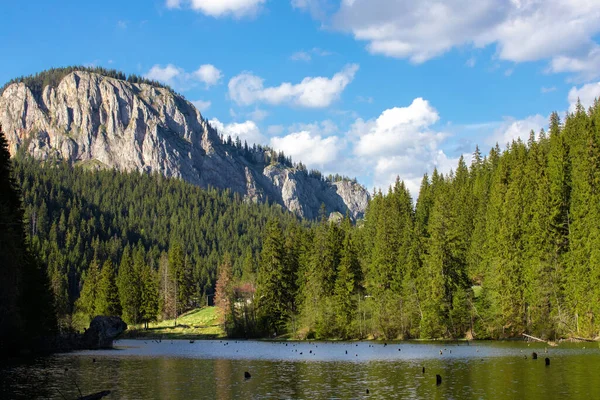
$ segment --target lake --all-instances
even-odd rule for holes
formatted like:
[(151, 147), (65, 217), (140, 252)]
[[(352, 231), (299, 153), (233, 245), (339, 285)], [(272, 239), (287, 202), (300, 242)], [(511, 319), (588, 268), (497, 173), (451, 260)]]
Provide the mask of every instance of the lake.
[[(68, 353), (0, 367), (0, 399), (76, 399), (80, 389), (83, 395), (109, 389), (113, 393), (104, 399), (357, 399), (365, 398), (442, 399), (600, 399), (600, 348), (598, 343), (563, 344), (546, 350), (544, 343), (506, 342), (409, 342), (391, 343), (353, 342), (288, 342), (217, 340), (211, 341), (164, 341), (123, 340), (115, 342), (115, 350)], [(436, 374), (442, 375), (442, 383), (436, 386)], [(531, 359), (533, 351), (538, 352), (538, 360)], [(250, 379), (243, 378), (247, 370), (251, 375)], [(545, 357), (550, 358), (550, 366), (545, 365)]]

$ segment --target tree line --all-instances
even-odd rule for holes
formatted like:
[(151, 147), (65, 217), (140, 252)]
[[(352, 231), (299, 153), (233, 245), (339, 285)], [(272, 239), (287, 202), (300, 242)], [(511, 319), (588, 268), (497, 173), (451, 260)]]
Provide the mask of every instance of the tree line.
[[(600, 335), (600, 160), (600, 106), (597, 102), (587, 111), (580, 105), (561, 122), (557, 112), (551, 115), (548, 132), (531, 133), (527, 141), (514, 140), (503, 150), (497, 145), (485, 156), (477, 149), (469, 166), (462, 156), (455, 170), (445, 175), (434, 170), (431, 176), (424, 175), (416, 204), (400, 179), (386, 192), (375, 192), (363, 220), (353, 227), (348, 218), (341, 223), (328, 222), (324, 215), (318, 224), (310, 227), (282, 226), (275, 220), (270, 221), (265, 232), (257, 273), (251, 283), (235, 279), (226, 263), (220, 269), (217, 285), (217, 300), (225, 326), (232, 335), (273, 335), (285, 332), (300, 338), (498, 338), (515, 337), (525, 333), (551, 339), (571, 336), (596, 337)], [(243, 285), (254, 290), (238, 290)]]
[(255, 337), (286, 334), (302, 338), (510, 338), (526, 333), (551, 339), (569, 336), (597, 337), (600, 329), (600, 193), (600, 106), (597, 102), (587, 111), (580, 105), (562, 121), (556, 112), (551, 115), (548, 132), (531, 133), (528, 141), (514, 140), (503, 150), (497, 145), (485, 156), (477, 148), (470, 164), (462, 157), (454, 171), (443, 175), (436, 170), (423, 178), (416, 203), (400, 178), (387, 192), (375, 191), (363, 220), (353, 224), (348, 217), (340, 222), (329, 221), (323, 208), (318, 222), (302, 221), (275, 205), (245, 204), (239, 196), (225, 191), (203, 190), (181, 181), (154, 175), (108, 171), (91, 172), (61, 163), (42, 164), (28, 158), (17, 158), (13, 177), (23, 189), (27, 235), (32, 249), (47, 267), (59, 320), (68, 324), (76, 314), (119, 313), (129, 322), (148, 322), (158, 318), (171, 318), (191, 308), (202, 306), (213, 293), (224, 327), (231, 336)]
[[(55, 299), (57, 316), (62, 327), (85, 326), (87, 318), (106, 306), (95, 303), (105, 301), (91, 282), (101, 282), (100, 275), (115, 274), (118, 300), (127, 323), (149, 322), (154, 318), (170, 318), (212, 300), (216, 277), (216, 268), (226, 252), (233, 257), (236, 277), (247, 274), (256, 268), (256, 259), (261, 248), (262, 232), (268, 218), (276, 218), (284, 224), (298, 223), (296, 217), (275, 204), (255, 204), (245, 202), (238, 194), (214, 189), (205, 190), (178, 179), (169, 179), (157, 174), (124, 173), (112, 170), (92, 171), (57, 161), (41, 162), (21, 153), (13, 158), (13, 178), (22, 191), (24, 224), (31, 250), (45, 265)], [(147, 295), (159, 298), (159, 313), (127, 311), (138, 308), (142, 297)], [(144, 281), (145, 291), (138, 287), (128, 290), (125, 283), (140, 286)], [(146, 299), (153, 305), (156, 300)]]

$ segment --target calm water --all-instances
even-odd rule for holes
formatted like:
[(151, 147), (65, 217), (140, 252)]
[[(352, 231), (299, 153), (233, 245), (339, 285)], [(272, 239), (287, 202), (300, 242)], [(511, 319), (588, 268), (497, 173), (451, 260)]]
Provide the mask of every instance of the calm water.
[[(163, 341), (159, 343), (148, 341), (125, 340), (116, 342), (116, 350), (63, 354), (22, 364), (0, 367), (0, 399), (7, 399), (76, 399), (79, 389), (85, 394), (105, 390), (113, 391), (107, 399), (349, 399), (371, 398), (436, 399), (600, 399), (600, 349), (598, 344), (564, 344), (545, 353), (544, 345), (512, 342), (459, 343), (402, 343), (384, 344), (364, 342), (359, 343), (218, 341)], [(436, 386), (435, 374), (443, 376), (443, 384)], [(250, 380), (243, 379), (245, 370), (253, 374)], [(531, 360), (533, 350), (539, 354), (538, 360)], [(550, 357), (551, 365), (545, 366), (544, 357)]]

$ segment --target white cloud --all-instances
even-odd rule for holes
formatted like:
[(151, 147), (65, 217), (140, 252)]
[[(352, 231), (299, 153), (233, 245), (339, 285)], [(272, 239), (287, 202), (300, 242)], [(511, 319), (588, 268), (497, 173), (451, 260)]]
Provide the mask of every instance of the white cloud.
[(418, 98), (413, 100), (411, 106), (400, 108), (398, 107), (386, 110), (375, 120), (366, 122), (358, 121), (359, 127), (355, 124), (359, 137), (355, 150), (356, 155), (363, 156), (395, 155), (400, 151), (411, 148), (417, 149), (423, 147), (430, 147), (435, 146), (443, 140), (446, 135), (430, 131), (428, 127), (438, 121), (439, 117), (436, 110), (425, 100)]
[(575, 87), (571, 88), (568, 95), (569, 107), (569, 112), (574, 112), (576, 108), (578, 98), (585, 109), (593, 105), (594, 99), (600, 98), (600, 82), (586, 84), (579, 88)]
[(323, 167), (336, 161), (340, 147), (340, 139), (336, 136), (324, 137), (306, 130), (298, 132), (294, 132), (282, 137), (273, 137), (270, 141), (270, 146), (277, 150), (283, 151), (287, 156), (291, 156), (294, 161), (298, 162), (300, 161), (310, 167)]
[(552, 87), (542, 87), (541, 89), (541, 93), (546, 94), (546, 93), (550, 93), (556, 91), (556, 87), (554, 86), (550, 86)]
[(167, 84), (176, 89), (184, 91), (193, 87), (200, 83), (204, 83), (207, 88), (218, 83), (222, 76), (221, 71), (209, 64), (202, 65), (195, 71), (191, 73), (186, 72), (184, 69), (172, 64), (169, 64), (164, 67), (158, 64), (156, 64), (144, 75), (146, 78), (156, 80)]
[(412, 1), (364, 0), (343, 0), (338, 11), (333, 17), (333, 25), (339, 29), (351, 32), (357, 40), (366, 41), (368, 49), (371, 53), (400, 58), (406, 58), (415, 63), (421, 63), (445, 53), (454, 48), (496, 46), (498, 57), (503, 60), (518, 62), (541, 60), (550, 60), (553, 72), (593, 72), (592, 66), (599, 64), (588, 62), (599, 53), (593, 39), (600, 31), (600, 2), (588, 0), (481, 0), (474, 2), (470, 0), (434, 0)]
[(600, 74), (600, 46), (596, 45), (590, 49), (588, 53), (581, 56), (560, 56), (553, 59), (549, 70), (552, 72), (568, 72), (575, 73), (578, 80), (583, 80), (583, 81), (595, 78)]
[(290, 59), (294, 61), (304, 61), (306, 62), (311, 61), (312, 57), (311, 56), (308, 52), (303, 51), (300, 51), (296, 52), (290, 56)]
[(441, 150), (437, 149), (428, 153), (426, 157), (421, 153), (410, 150), (404, 154), (396, 156), (382, 157), (378, 159), (374, 169), (374, 183), (375, 187), (386, 189), (395, 182), (397, 176), (403, 181), (409, 190), (414, 200), (418, 197), (421, 181), (425, 173), (431, 174), (436, 167), (439, 173), (447, 174), (457, 166), (459, 158), (450, 158)]
[(507, 144), (520, 138), (523, 142), (527, 142), (532, 130), (535, 132), (536, 136), (542, 128), (546, 129), (548, 118), (538, 114), (536, 114), (521, 120), (516, 120), (513, 118), (506, 118), (496, 129), (493, 134), (485, 139), (487, 145), (494, 146), (497, 142), (502, 149)]
[(306, 77), (299, 84), (283, 83), (279, 86), (265, 88), (263, 79), (248, 72), (243, 73), (232, 78), (229, 82), (229, 94), (232, 100), (241, 105), (249, 105), (259, 102), (274, 104), (289, 103), (303, 107), (312, 108), (322, 108), (327, 107), (337, 100), (346, 87), (353, 80), (359, 65), (353, 64), (347, 66), (331, 78), (323, 77)]
[(120, 29), (126, 29), (128, 25), (127, 21), (121, 20), (120, 19), (117, 23), (117, 27)]
[(186, 6), (194, 10), (216, 18), (230, 15), (236, 18), (240, 18), (255, 15), (266, 1), (267, 0), (166, 0), (166, 7), (171, 9)]
[(210, 102), (212, 101), (195, 100), (197, 101), (191, 101), (191, 102), (199, 111), (204, 112), (209, 109), (212, 103)]
[(246, 141), (250, 145), (255, 144), (262, 144), (266, 143), (266, 139), (258, 127), (254, 122), (249, 120), (242, 123), (236, 123), (224, 124), (216, 118), (209, 120), (209, 124), (215, 128), (219, 133), (226, 137), (230, 136), (234, 139), (238, 136), (242, 142)]
[(309, 51), (298, 51), (294, 53), (289, 58), (294, 61), (301, 61), (308, 62), (312, 60), (312, 54), (321, 57), (325, 57), (333, 54), (329, 51), (325, 50), (315, 47)]
[(164, 67), (164, 68), (157, 64), (152, 67), (145, 75), (146, 78), (155, 80), (170, 84), (173, 82), (174, 78), (181, 75), (185, 73), (182, 69), (170, 64)]
[(471, 57), (466, 61), (465, 65), (471, 68), (475, 66), (476, 64), (476, 59), (475, 57)]
[(269, 114), (269, 112), (268, 111), (257, 108), (255, 110), (249, 113), (248, 112), (248, 117), (255, 121), (261, 121), (265, 119)]
[(292, 7), (305, 11), (307, 11), (316, 19), (321, 19), (325, 17), (326, 13), (329, 8), (329, 0), (291, 0)]
[(220, 81), (223, 76), (222, 72), (211, 64), (206, 64), (199, 67), (193, 74), (197, 79), (206, 84), (207, 87), (215, 85)]
[(404, 180), (413, 197), (417, 197), (420, 182), (425, 172), (431, 173), (436, 166), (440, 172), (446, 173), (456, 166), (456, 159), (449, 158), (439, 147), (448, 134), (433, 131), (432, 126), (440, 119), (437, 111), (425, 100), (417, 97), (408, 107), (397, 107), (383, 111), (379, 117), (373, 120), (365, 121), (361, 119), (357, 119), (347, 134), (348, 138), (354, 141), (354, 153), (358, 158), (356, 162), (371, 165), (374, 185), (381, 188), (386, 188), (395, 181), (397, 175)]

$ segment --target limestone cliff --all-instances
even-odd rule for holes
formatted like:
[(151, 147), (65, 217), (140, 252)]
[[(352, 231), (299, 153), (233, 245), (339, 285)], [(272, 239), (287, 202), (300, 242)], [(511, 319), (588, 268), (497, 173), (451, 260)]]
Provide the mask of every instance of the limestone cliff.
[(318, 215), (320, 205), (324, 203), (328, 212), (350, 213), (353, 218), (362, 218), (370, 195), (362, 186), (350, 181), (328, 182), (301, 169), (276, 163), (271, 165), (265, 162), (265, 149), (258, 147), (245, 148), (225, 143), (191, 103), (169, 89), (146, 83), (134, 83), (87, 71), (75, 71), (66, 75), (56, 84), (33, 90), (23, 82), (7, 85), (0, 98), (0, 124), (7, 138), (11, 155), (21, 148), (38, 159), (62, 159), (78, 165), (162, 174), (169, 177), (177, 177), (202, 187), (228, 188), (240, 194), (249, 201), (274, 201), (303, 217), (314, 218)]

